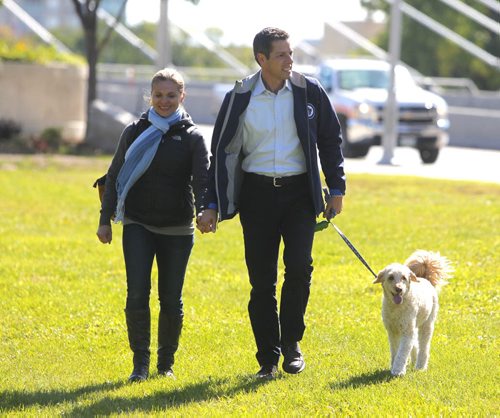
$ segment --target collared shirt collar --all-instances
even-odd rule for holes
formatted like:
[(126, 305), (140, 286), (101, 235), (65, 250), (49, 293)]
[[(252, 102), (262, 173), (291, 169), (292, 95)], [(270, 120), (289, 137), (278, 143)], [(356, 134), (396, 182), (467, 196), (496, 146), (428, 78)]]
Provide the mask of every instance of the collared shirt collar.
[[(262, 73), (260, 72), (258, 79), (253, 90), (252, 95), (253, 96), (259, 95), (269, 90), (266, 89), (266, 88), (262, 79)], [(288, 89), (288, 90), (292, 91), (292, 87), (290, 82), (291, 81), (287, 79), (285, 82), (284, 88)]]

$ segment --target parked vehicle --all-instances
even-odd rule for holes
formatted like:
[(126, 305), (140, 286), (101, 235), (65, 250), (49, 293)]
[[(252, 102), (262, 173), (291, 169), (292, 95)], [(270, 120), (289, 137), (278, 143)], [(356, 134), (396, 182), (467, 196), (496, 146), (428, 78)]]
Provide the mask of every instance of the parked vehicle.
[[(387, 90), (390, 80), (390, 67), (387, 62), (373, 59), (331, 59), (323, 62), (319, 67), (318, 78), (328, 93), (338, 115), (343, 135), (343, 150), (346, 157), (354, 158), (366, 156), (371, 146), (380, 145), (384, 130), (384, 108), (388, 97)], [(398, 65), (395, 69), (395, 87), (398, 112), (397, 143), (401, 146), (410, 146), (418, 149), (423, 163), (434, 163), (437, 159), (441, 148), (449, 142), (448, 131), (449, 125), (447, 104), (443, 98), (420, 87), (405, 67)]]

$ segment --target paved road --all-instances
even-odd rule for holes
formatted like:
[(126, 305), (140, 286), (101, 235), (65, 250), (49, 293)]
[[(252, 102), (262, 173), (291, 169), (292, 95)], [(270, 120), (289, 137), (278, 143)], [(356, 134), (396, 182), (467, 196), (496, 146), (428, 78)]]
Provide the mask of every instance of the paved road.
[(410, 148), (396, 148), (392, 165), (385, 165), (379, 163), (383, 155), (383, 148), (379, 146), (371, 148), (367, 157), (363, 159), (346, 159), (346, 173), (370, 173), (395, 175), (406, 175), (433, 178), (480, 181), (500, 184), (500, 151), (495, 151), (453, 147), (445, 147), (441, 152), (435, 164), (422, 164), (417, 150)]
[[(446, 147), (442, 150), (435, 164), (423, 164), (416, 149), (402, 147), (396, 148), (392, 164), (388, 165), (379, 163), (383, 154), (383, 147), (377, 146), (371, 148), (367, 157), (359, 159), (346, 159), (345, 166), (346, 173), (369, 173), (391, 175), (406, 175), (423, 177), (490, 182), (500, 184), (500, 151), (474, 149), (468, 148)], [(211, 137), (213, 126), (209, 125), (199, 125), (205, 137), (209, 142)]]

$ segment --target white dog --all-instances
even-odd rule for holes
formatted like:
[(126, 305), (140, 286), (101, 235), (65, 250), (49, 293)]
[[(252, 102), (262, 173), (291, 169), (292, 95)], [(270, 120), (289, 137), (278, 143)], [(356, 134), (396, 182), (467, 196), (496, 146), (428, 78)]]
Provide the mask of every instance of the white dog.
[(427, 368), (429, 358), (431, 341), (439, 306), (438, 301), (438, 292), (441, 286), (447, 284), (446, 279), (450, 277), (452, 270), (449, 260), (437, 253), (421, 250), (417, 250), (406, 260), (404, 265), (397, 263), (391, 264), (379, 272), (377, 278), (373, 283), (381, 283), (383, 288), (382, 319), (388, 334), (391, 356), (391, 374), (395, 376), (401, 376), (405, 374), (410, 353), (416, 369), (423, 370)]

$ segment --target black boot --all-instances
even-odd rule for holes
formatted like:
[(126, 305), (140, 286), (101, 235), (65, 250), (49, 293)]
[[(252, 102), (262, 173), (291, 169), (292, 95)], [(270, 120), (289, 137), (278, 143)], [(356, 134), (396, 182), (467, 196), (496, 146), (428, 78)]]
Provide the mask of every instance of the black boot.
[(131, 350), (133, 351), (133, 371), (129, 378), (129, 382), (140, 382), (146, 380), (149, 374), (150, 354), (150, 309), (140, 310), (130, 310), (126, 309), (125, 311), (129, 342)]
[(169, 376), (173, 376), (173, 372), (172, 367), (174, 363), (174, 355), (177, 350), (180, 336), (183, 324), (183, 315), (168, 315), (160, 311), (158, 326), (158, 354), (157, 369), (159, 375)]

